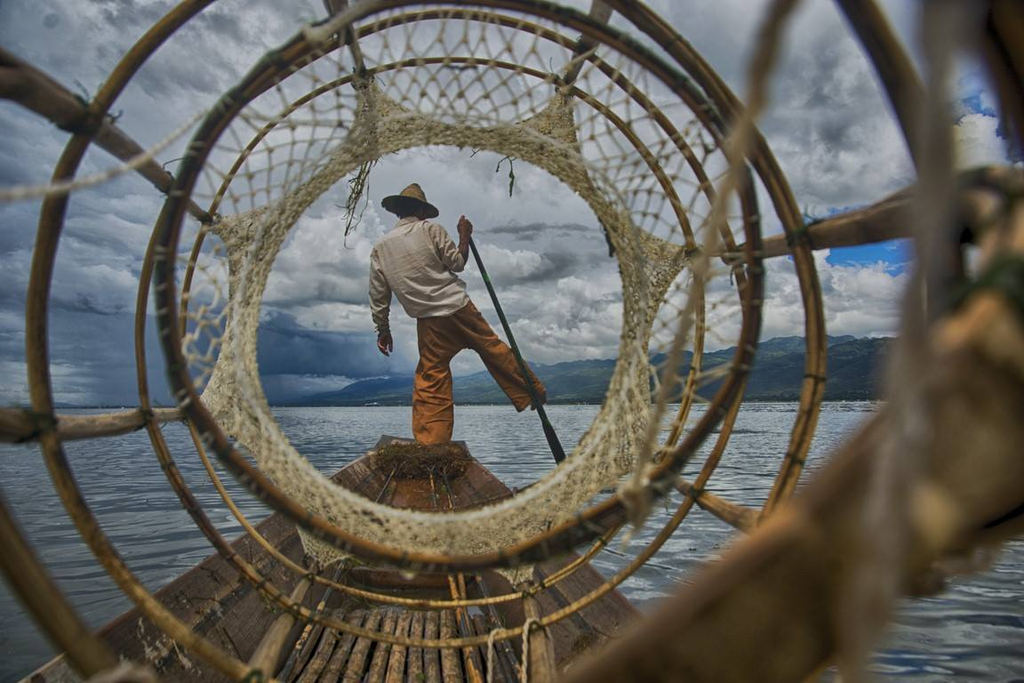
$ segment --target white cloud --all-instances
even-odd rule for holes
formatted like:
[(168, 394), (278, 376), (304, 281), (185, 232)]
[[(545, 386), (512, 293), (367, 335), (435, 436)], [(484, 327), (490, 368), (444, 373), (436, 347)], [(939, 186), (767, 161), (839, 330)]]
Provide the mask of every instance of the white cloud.
[[(822, 295), (827, 334), (835, 336), (843, 335), (864, 336), (890, 336), (896, 333), (899, 320), (899, 303), (909, 278), (907, 274), (893, 272), (891, 265), (882, 262), (866, 265), (833, 265), (827, 261), (829, 250), (814, 253)], [(767, 260), (766, 286), (766, 300), (762, 338), (767, 339), (779, 336), (804, 336), (804, 310), (799, 284), (793, 263), (788, 257)]]
[(998, 135), (999, 119), (980, 113), (972, 113), (964, 116), (959, 120), (955, 128), (956, 154), (956, 164), (963, 169), (983, 165), (1008, 163), (1007, 154), (1007, 142)]

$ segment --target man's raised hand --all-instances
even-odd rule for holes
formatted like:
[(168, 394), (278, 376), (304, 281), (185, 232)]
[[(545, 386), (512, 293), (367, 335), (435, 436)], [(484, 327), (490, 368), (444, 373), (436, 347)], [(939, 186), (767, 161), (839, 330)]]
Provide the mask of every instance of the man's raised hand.
[(471, 237), (473, 230), (473, 224), (463, 215), (461, 215), (457, 225), (457, 229), (459, 234), (460, 242), (467, 242)]
[(377, 342), (377, 346), (381, 353), (388, 357), (393, 350), (393, 342), (391, 334), (389, 332), (378, 335)]

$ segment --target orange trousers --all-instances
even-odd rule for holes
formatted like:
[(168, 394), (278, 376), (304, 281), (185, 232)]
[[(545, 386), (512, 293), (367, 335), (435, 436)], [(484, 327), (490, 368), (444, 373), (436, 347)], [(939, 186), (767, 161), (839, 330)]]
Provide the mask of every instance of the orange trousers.
[[(531, 405), (531, 400), (515, 357), (509, 346), (500, 340), (472, 302), (449, 316), (417, 319), (418, 346), (420, 359), (415, 374), (412, 415), (413, 435), (417, 442), (430, 445), (451, 441), (454, 424), (454, 410), (450, 362), (457, 353), (468, 348), (477, 352), (488, 370), (519, 412)], [(545, 387), (530, 370), (531, 379), (542, 403), (546, 398)]]

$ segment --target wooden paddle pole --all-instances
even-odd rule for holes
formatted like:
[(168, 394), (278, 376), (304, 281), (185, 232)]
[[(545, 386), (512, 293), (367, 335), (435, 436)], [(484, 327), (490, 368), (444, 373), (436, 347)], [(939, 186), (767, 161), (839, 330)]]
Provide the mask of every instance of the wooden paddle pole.
[(504, 331), (517, 362), (532, 403), (541, 421), (544, 433), (556, 464), (562, 462), (566, 456), (555, 431), (548, 419), (546, 412), (540, 400), (530, 372), (520, 352), (513, 335), (510, 326), (498, 300), (496, 293), (475, 244), (474, 240), (470, 237), (469, 245)]

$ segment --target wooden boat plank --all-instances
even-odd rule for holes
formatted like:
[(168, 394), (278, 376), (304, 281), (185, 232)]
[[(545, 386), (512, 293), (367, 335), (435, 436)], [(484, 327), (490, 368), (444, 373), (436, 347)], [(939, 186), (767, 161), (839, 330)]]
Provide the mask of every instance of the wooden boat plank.
[[(338, 681), (344, 669), (356, 639), (352, 633), (344, 633), (338, 640), (330, 659), (319, 680), (331, 683)], [(366, 618), (366, 614), (360, 611), (349, 614), (344, 621), (355, 626), (361, 626)]]
[[(424, 680), (424, 660), (422, 648), (411, 647), (408, 651), (407, 660), (408, 680), (418, 683)], [(410, 638), (422, 638), (424, 633), (425, 614), (422, 610), (413, 612), (409, 627), (408, 634)]]
[[(363, 675), (370, 650), (374, 641), (361, 637), (357, 639), (344, 670), (343, 679), (344, 683), (357, 683), (363, 680)], [(383, 616), (380, 611), (375, 610), (370, 612), (364, 625), (367, 630), (375, 630), (379, 629)]]
[(314, 653), (306, 665), (297, 679), (298, 683), (312, 683), (318, 680), (331, 657), (338, 639), (338, 633), (332, 629), (324, 628), (321, 637)]
[[(462, 683), (463, 679), (461, 660), (460, 654), (451, 648), (444, 648), (440, 650), (441, 670), (442, 679), (444, 683)], [(440, 638), (445, 639), (455, 638), (457, 634), (455, 616), (453, 610), (444, 610), (440, 615)]]
[[(519, 671), (519, 657), (509, 640), (494, 643), (494, 659), (498, 667), (495, 672), (495, 682), (504, 680), (510, 683), (515, 683), (520, 680)], [(504, 626), (497, 619), (497, 614), (493, 607), (480, 616), (483, 630), (477, 633), (487, 634), (493, 629)], [(483, 649), (485, 659), (487, 649), (486, 644)]]
[[(233, 606), (223, 608), (223, 612), (218, 621), (218, 628), (226, 640), (225, 649), (243, 661), (248, 661), (255, 653), (257, 647), (263, 636), (271, 627), (281, 613), (280, 609), (257, 591), (244, 585), (241, 589), (241, 596)], [(302, 581), (302, 577), (297, 576), (271, 559), (272, 564), (263, 568), (261, 572), (269, 581), (279, 586), (288, 586)], [(317, 596), (324, 591), (321, 586), (312, 586), (312, 590)], [(302, 602), (306, 602), (306, 595), (302, 595)]]
[[(408, 650), (405, 646), (397, 645), (392, 645), (385, 678), (385, 683), (401, 683), (404, 679), (406, 668), (406, 661)], [(409, 632), (409, 628), (412, 615), (410, 611), (403, 611), (400, 615), (394, 633), (398, 636), (407, 636)]]
[(324, 627), (320, 624), (313, 622), (309, 622), (303, 632), (295, 647), (299, 650), (295, 659), (291, 664), (289, 672), (288, 680), (293, 682), (298, 680), (306, 666), (310, 660), (319, 642), (324, 631)]
[[(243, 651), (243, 660), (248, 660), (260, 637), (246, 644), (238, 640), (232, 644), (219, 628), (227, 614), (235, 614), (234, 607), (254, 590), (239, 574), (233, 565), (216, 553), (156, 592), (155, 596), (180, 620), (191, 628), (221, 643), (228, 652)], [(147, 661), (163, 676), (172, 680), (177, 678), (200, 682), (224, 680), (220, 673), (200, 660), (186, 655), (134, 607), (99, 629), (99, 634), (121, 658), (139, 662)], [(257, 530), (286, 556), (301, 564), (304, 551), (293, 524), (282, 515), (273, 515), (257, 525)], [(277, 562), (247, 535), (232, 542), (232, 549), (263, 574), (273, 573), (280, 589), (289, 593), (302, 577), (274, 573)], [(42, 683), (68, 677), (79, 680), (61, 654), (31, 675), (32, 680)], [(278, 615), (259, 600), (260, 610), (251, 610), (255, 603), (246, 606), (254, 630), (266, 631)], [(310, 590), (306, 597), (316, 601), (323, 590)]]
[[(562, 668), (575, 657), (601, 642), (618, 637), (627, 627), (638, 619), (641, 614), (617, 591), (611, 591), (600, 599), (554, 625), (549, 630), (558, 664)], [(562, 579), (551, 588), (538, 594), (538, 605), (542, 614), (547, 614), (567, 606), (591, 592), (606, 580), (595, 568), (588, 564)], [(576, 555), (559, 561), (550, 561), (537, 566), (535, 570), (535, 577), (545, 577), (553, 573), (567, 562), (574, 560)]]
[(384, 489), (388, 479), (387, 473), (383, 473), (373, 468), (368, 458), (363, 457), (356, 460), (342, 468), (332, 478), (334, 482), (343, 487), (360, 494), (375, 501)]
[[(376, 642), (369, 670), (365, 679), (366, 683), (383, 683), (392, 646), (388, 643), (382, 642)], [(393, 634), (398, 621), (398, 612), (394, 610), (382, 610), (384, 614), (383, 623), (380, 629), (381, 633)]]
[[(484, 644), (475, 648), (478, 658), (482, 665), (481, 670), (486, 680), (496, 683), (511, 683), (507, 673), (507, 663), (501, 661), (504, 654), (496, 645), (489, 657), (488, 646)], [(483, 613), (481, 613), (472, 615), (470, 621), (473, 633), (477, 635), (488, 635), (491, 630)]]
[[(423, 649), (424, 671), (424, 676), (427, 683), (442, 683), (441, 662), (440, 664), (441, 655), (440, 651), (436, 649)], [(436, 611), (431, 611), (426, 613), (424, 621), (424, 639), (435, 639), (439, 638), (440, 630), (440, 612)]]

